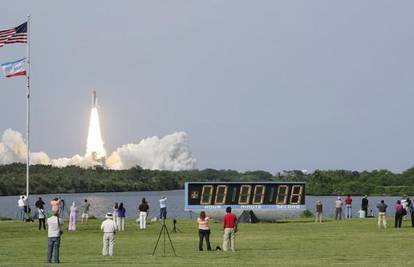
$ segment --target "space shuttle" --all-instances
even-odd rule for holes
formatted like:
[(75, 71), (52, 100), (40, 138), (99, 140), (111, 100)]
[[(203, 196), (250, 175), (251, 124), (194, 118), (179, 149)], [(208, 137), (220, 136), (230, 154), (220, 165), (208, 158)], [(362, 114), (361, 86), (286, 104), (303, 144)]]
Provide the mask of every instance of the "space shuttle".
[(96, 92), (96, 90), (93, 90), (92, 97), (92, 108), (97, 108), (98, 106)]

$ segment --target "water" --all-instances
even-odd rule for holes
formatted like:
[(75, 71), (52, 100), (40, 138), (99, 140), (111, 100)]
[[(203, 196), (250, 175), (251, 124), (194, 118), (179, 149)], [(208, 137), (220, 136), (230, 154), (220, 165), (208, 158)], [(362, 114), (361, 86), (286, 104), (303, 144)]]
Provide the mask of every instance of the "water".
[[(172, 191), (157, 191), (135, 192), (92, 193), (59, 194), (55, 195), (50, 194), (42, 195), (31, 195), (28, 199), (33, 210), (35, 201), (41, 196), (46, 204), (46, 210), (50, 210), (50, 202), (52, 198), (59, 196), (65, 200), (67, 210), (74, 200), (79, 207), (85, 198), (91, 203), (90, 214), (99, 217), (103, 217), (106, 212), (112, 212), (112, 208), (115, 202), (123, 202), (126, 209), (126, 216), (130, 218), (137, 218), (137, 208), (144, 196), (147, 200), (150, 206), (149, 215), (149, 219), (159, 215), (159, 199), (161, 195), (167, 196), (168, 217), (185, 218), (189, 218), (191, 213), (184, 211), (184, 190), (174, 190)], [(316, 200), (321, 200), (323, 204), (324, 216), (329, 217), (334, 215), (336, 196), (306, 196), (306, 206), (311, 212), (315, 212), (315, 204)], [(0, 217), (6, 217), (15, 218), (17, 211), (17, 204), (18, 196), (0, 196)], [(383, 198), (388, 205), (388, 214), (393, 214), (394, 210), (393, 206), (400, 197), (394, 197), (384, 196), (382, 197), (369, 197), (369, 210), (371, 207), (375, 214), (377, 213), (376, 205)], [(361, 205), (362, 196), (353, 196), (353, 202), (352, 209), (353, 217), (357, 217), (357, 213)]]

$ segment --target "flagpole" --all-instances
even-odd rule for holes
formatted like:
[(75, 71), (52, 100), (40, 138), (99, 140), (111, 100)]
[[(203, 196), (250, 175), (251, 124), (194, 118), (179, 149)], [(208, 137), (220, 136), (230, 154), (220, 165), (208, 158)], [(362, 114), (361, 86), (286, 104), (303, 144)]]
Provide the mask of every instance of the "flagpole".
[(26, 164), (26, 197), (28, 201), (29, 195), (29, 178), (30, 156), (30, 76), (31, 72), (30, 67), (31, 63), (30, 56), (30, 15), (28, 15), (27, 22), (27, 62), (28, 66), (27, 73), (27, 96), (26, 107), (27, 111), (26, 126), (27, 151)]

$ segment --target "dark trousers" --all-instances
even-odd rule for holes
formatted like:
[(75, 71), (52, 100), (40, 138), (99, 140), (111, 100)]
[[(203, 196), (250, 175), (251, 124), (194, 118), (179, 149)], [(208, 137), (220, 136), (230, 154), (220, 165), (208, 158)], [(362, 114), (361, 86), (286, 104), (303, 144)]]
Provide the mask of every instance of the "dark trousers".
[(411, 219), (412, 227), (414, 227), (414, 212), (409, 213), (411, 214)]
[(41, 225), (43, 225), (43, 229), (46, 230), (45, 223), (45, 218), (41, 219), (39, 219), (39, 227), (38, 227), (40, 231), (41, 229)]
[(166, 207), (164, 208), (160, 208), (160, 219), (166, 219), (167, 213), (167, 208)]
[(403, 216), (402, 213), (396, 213), (395, 216), (395, 228), (401, 228)]
[(338, 208), (336, 208), (335, 213), (335, 220), (338, 220), (338, 216), (340, 221), (342, 218), (342, 208), (340, 207)]
[(54, 251), (54, 262), (56, 263), (60, 263), (59, 255), (60, 245), (60, 237), (49, 237), (48, 240), (48, 253), (47, 257), (48, 263), (51, 263), (52, 261), (52, 255)]
[(362, 207), (362, 209), (365, 213), (365, 217), (368, 217), (368, 207)]
[(203, 249), (203, 239), (205, 238), (207, 246), (207, 250), (210, 251), (211, 251), (211, 247), (209, 239), (210, 234), (210, 230), (203, 230), (199, 229), (199, 250), (202, 251)]

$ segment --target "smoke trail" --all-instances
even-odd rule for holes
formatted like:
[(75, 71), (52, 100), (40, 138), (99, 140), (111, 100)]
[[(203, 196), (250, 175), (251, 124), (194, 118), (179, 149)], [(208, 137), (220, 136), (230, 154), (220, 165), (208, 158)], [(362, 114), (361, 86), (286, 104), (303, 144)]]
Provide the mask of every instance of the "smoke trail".
[[(117, 170), (130, 168), (138, 165), (147, 169), (172, 170), (184, 170), (196, 168), (196, 160), (192, 155), (191, 151), (187, 143), (187, 134), (183, 132), (177, 132), (162, 138), (156, 137), (146, 138), (135, 144), (130, 144), (124, 145), (116, 149), (106, 160), (106, 167)], [(0, 164), (10, 164), (16, 162), (24, 163), (26, 159), (26, 153), (27, 149), (25, 141), (20, 133), (11, 129), (7, 129), (3, 134), (0, 144)], [(41, 152), (31, 153), (31, 164), (37, 164), (50, 165), (58, 167), (63, 167), (72, 165), (87, 168), (98, 165), (102, 165), (102, 161), (98, 160), (91, 155), (82, 156), (78, 155), (68, 158), (50, 159), (46, 153)]]
[(161, 138), (155, 137), (146, 138), (135, 144), (131, 144), (123, 145), (113, 152), (106, 162), (107, 166), (112, 169), (128, 169), (137, 165), (147, 169), (172, 170), (194, 169), (196, 165), (196, 160), (194, 159), (187, 143), (187, 134), (183, 132), (178, 132)]

